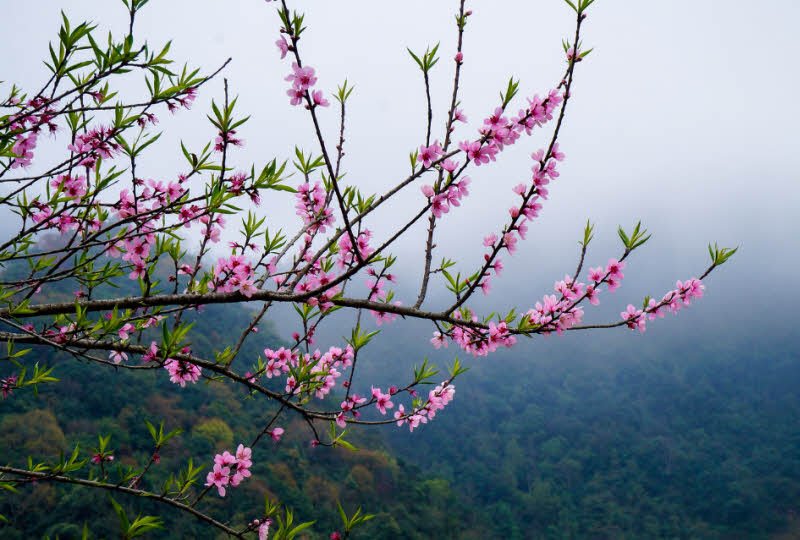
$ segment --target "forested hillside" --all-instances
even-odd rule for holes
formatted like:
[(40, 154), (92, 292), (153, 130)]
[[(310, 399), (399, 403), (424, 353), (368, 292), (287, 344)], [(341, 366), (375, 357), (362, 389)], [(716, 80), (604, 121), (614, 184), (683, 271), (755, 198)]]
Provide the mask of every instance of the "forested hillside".
[(790, 335), (768, 335), (756, 341), (743, 340), (728, 345), (715, 340), (687, 350), (680, 341), (640, 345), (605, 339), (591, 347), (588, 340), (573, 346), (545, 347), (545, 357), (495, 359), (506, 363), (503, 370), (487, 364), (477, 365), (459, 388), (460, 405), (438, 420), (440, 424), (413, 437), (392, 436), (393, 446), (399, 454), (414, 453), (424, 468), (448, 478), (471, 503), (489, 513), (497, 538), (665, 538), (742, 539), (769, 538), (794, 524), (800, 505), (800, 360), (796, 338)]
[[(177, 474), (189, 458), (208, 470), (215, 453), (252, 439), (271, 412), (263, 409), (263, 402), (227, 385), (199, 383), (182, 388), (170, 383), (164, 369), (134, 372), (86, 365), (67, 357), (53, 357), (50, 350), (42, 350), (35, 359), (55, 367), (54, 373), (62, 382), (42, 387), (38, 395), (19, 392), (1, 402), (0, 421), (4, 444), (0, 445), (0, 462), (24, 466), (28, 455), (35, 461), (53, 461), (60, 452), (71, 453), (73, 443), (79, 443), (83, 457), (90, 457), (99, 435), (113, 434), (110, 445), (116, 458), (112, 468), (147, 462), (152, 452), (144, 419), (156, 424), (163, 420), (167, 429), (180, 429), (184, 432), (170, 442), (144, 481), (156, 488), (171, 473)], [(266, 498), (283, 502), (302, 520), (317, 520), (309, 538), (325, 538), (340, 525), (335, 501), (339, 501), (350, 513), (360, 506), (379, 517), (361, 528), (355, 538), (402, 538), (465, 537), (467, 529), (475, 527), (475, 538), (485, 537), (490, 531), (469, 506), (463, 504), (447, 482), (432, 475), (424, 475), (408, 460), (401, 460), (389, 454), (377, 431), (365, 430), (352, 438), (359, 451), (309, 447), (311, 433), (298, 418), (285, 425), (287, 434), (283, 440), (257, 448), (253, 456), (253, 477), (227, 495), (242, 518), (260, 514)], [(25, 539), (42, 537), (79, 538), (85, 523), (95, 538), (113, 538), (117, 532), (117, 520), (107, 493), (43, 483), (26, 489), (23, 496), (3, 497), (0, 510), (11, 522), (0, 526), (0, 537)], [(230, 338), (230, 332), (246, 324), (247, 313), (238, 308), (216, 307), (199, 319), (194, 346), (196, 352), (210, 351)], [(216, 533), (190, 517), (174, 512), (163, 515), (168, 522), (164, 532), (151, 535), (155, 538), (216, 538)], [(243, 353), (243, 358), (254, 358), (260, 349), (278, 341), (264, 328)], [(115, 499), (134, 510), (146, 511), (149, 505), (114, 494)], [(220, 516), (224, 518), (231, 509), (220, 504)]]
[[(696, 331), (672, 327), (643, 336), (621, 333), (542, 340), (484, 360), (469, 361), (472, 370), (459, 381), (456, 401), (432, 422), (409, 435), (407, 428), (359, 429), (351, 434), (359, 452), (309, 447), (310, 431), (297, 419), (287, 418), (287, 437), (254, 451), (253, 478), (228, 494), (241, 518), (260, 513), (265, 497), (282, 501), (301, 519), (317, 520), (308, 538), (325, 538), (339, 525), (335, 500), (351, 511), (359, 506), (380, 516), (356, 533), (356, 538), (553, 538), (688, 538), (716, 539), (791, 538), (796, 531), (795, 515), (800, 506), (800, 358), (797, 337), (788, 328), (744, 332), (733, 340), (718, 339), (722, 331), (707, 327)], [(18, 392), (0, 402), (0, 461), (23, 466), (29, 454), (35, 461), (52, 459), (78, 442), (83, 456), (89, 457), (99, 434), (110, 434), (116, 467), (146, 462), (152, 452), (144, 420), (184, 430), (163, 452), (146, 481), (152, 488), (192, 460), (208, 468), (214, 453), (252, 439), (270, 413), (261, 402), (228, 385), (199, 383), (182, 389), (170, 383), (164, 370), (132, 371), (92, 366), (47, 351), (37, 351), (36, 360), (54, 366), (61, 383), (42, 386), (40, 393)], [(43, 483), (26, 487), (22, 496), (2, 497), (0, 512), (11, 520), (0, 528), (2, 538), (79, 538), (85, 523), (94, 538), (115, 537), (116, 519), (107, 493)], [(430, 352), (422, 338), (409, 339), (408, 331), (390, 327), (367, 351), (359, 385), (399, 376)], [(249, 313), (240, 307), (216, 306), (197, 320), (192, 346), (197, 353), (209, 354), (231, 340), (231, 332), (246, 325)], [(167, 528), (153, 538), (216, 537), (189, 516), (166, 512)], [(237, 359), (243, 372), (264, 347), (279, 345), (280, 339), (264, 324)], [(114, 495), (132, 511), (147, 511), (148, 504)]]

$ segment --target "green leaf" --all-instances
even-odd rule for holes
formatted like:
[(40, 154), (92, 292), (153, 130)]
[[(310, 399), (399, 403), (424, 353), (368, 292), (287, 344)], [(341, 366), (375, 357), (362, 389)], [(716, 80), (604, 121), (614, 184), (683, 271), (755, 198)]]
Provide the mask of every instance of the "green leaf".
[(123, 532), (123, 539), (127, 535), (130, 525), (128, 518), (125, 511), (120, 504), (115, 501), (112, 497), (109, 497), (115, 512), (119, 518), (121, 531)]
[(584, 236), (583, 240), (581, 244), (584, 247), (588, 246), (591, 241), (592, 241), (594, 232), (594, 226), (588, 219), (584, 231)]
[(630, 241), (627, 235), (621, 225), (618, 229), (618, 235), (622, 241), (625, 247), (628, 248), (630, 244)]
[(409, 53), (414, 60), (416, 62), (420, 69), (424, 71), (424, 68), (422, 60), (409, 48), (407, 48), (408, 53)]
[(719, 266), (726, 263), (738, 250), (740, 248), (719, 248), (715, 243), (713, 249), (709, 243), (709, 252), (712, 262), (712, 266)]

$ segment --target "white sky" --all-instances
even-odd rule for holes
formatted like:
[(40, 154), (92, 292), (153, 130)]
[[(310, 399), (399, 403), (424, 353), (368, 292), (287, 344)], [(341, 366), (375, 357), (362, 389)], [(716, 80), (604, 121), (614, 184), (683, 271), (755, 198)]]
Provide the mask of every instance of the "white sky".
[[(589, 262), (597, 264), (616, 254), (615, 227), (642, 219), (655, 235), (647, 252), (635, 260), (640, 272), (684, 278), (703, 270), (707, 241), (743, 246), (737, 270), (717, 278), (722, 291), (736, 289), (743, 270), (760, 272), (759, 279), (783, 280), (791, 276), (800, 230), (794, 216), (800, 207), (797, 93), (800, 46), (794, 37), (800, 8), (793, 0), (769, 0), (761, 2), (709, 0), (629, 1), (597, 0), (590, 12), (583, 44), (596, 49), (579, 68), (561, 145), (568, 157), (539, 222), (531, 227), (531, 239), (511, 264), (505, 281), (496, 284), (501, 295), (518, 290), (520, 280), (546, 286), (574, 267), (575, 242), (587, 217), (598, 223), (598, 245)], [(442, 62), (434, 69), (435, 126), (441, 134), (453, 65), (455, 0), (408, 0), (403, 3), (355, 0), (339, 2), (305, 1), (289, 5), (306, 12), (308, 29), (301, 42), (303, 61), (317, 69), (320, 87), (330, 93), (345, 77), (357, 86), (349, 107), (347, 179), (377, 193), (408, 173), (408, 152), (424, 140), (424, 104), (421, 77), (405, 51), (442, 41)], [(285, 94), (288, 63), (280, 61), (275, 46), (278, 24), (274, 6), (259, 0), (152, 0), (140, 15), (137, 36), (156, 44), (173, 39), (172, 57), (211, 70), (230, 56), (234, 60), (225, 73), (243, 111), (253, 118), (241, 131), (248, 145), (236, 155), (242, 168), (276, 157), (289, 158), (294, 145), (315, 149), (305, 110), (289, 107)], [(511, 74), (521, 79), (521, 96), (542, 93), (557, 83), (564, 66), (560, 40), (573, 34), (571, 11), (559, 0), (468, 1), (474, 12), (466, 34), (462, 102), (471, 124), (457, 133), (457, 140), (473, 138), (481, 119), (496, 106), (498, 93)], [(41, 61), (59, 25), (59, 9), (64, 9), (74, 21), (86, 17), (121, 35), (126, 27), (124, 8), (114, 0), (39, 1), (14, 4), (14, 20), (4, 19), (0, 39), (7, 54), (0, 56), (0, 79), (32, 89), (46, 77)], [(546, 143), (542, 133), (505, 152), (498, 164), (473, 171), (473, 196), (445, 222), (436, 256), (480, 255), (480, 237), (501, 227), (514, 185), (529, 178), (530, 152)], [(197, 147), (214, 136), (205, 118), (209, 99), (222, 95), (222, 79), (205, 87), (193, 110), (161, 123), (165, 141), (142, 167), (141, 176), (170, 179), (182, 170), (178, 139)], [(384, 232), (422, 198), (415, 186), (370, 227)], [(262, 207), (275, 225), (296, 224), (287, 198)], [(333, 109), (323, 112), (324, 126), (332, 142), (338, 117)], [(417, 254), (422, 228), (397, 250)], [(662, 292), (672, 283), (642, 281), (652, 293)], [(420, 269), (422, 260), (412, 259), (406, 268)], [(532, 287), (532, 298), (546, 291)]]

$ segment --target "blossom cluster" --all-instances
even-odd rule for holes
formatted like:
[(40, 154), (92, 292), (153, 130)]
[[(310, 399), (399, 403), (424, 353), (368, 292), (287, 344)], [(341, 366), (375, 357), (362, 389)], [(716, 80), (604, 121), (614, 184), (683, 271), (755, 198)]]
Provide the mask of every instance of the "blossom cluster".
[[(448, 347), (447, 337), (451, 339), (466, 352), (477, 357), (487, 356), (502, 347), (511, 348), (516, 344), (516, 338), (510, 331), (505, 320), (498, 323), (490, 322), (487, 328), (464, 326), (457, 324), (447, 333), (435, 332), (433, 337), (430, 341), (435, 348)], [(478, 322), (477, 316), (470, 311), (469, 315), (472, 322)], [(461, 312), (455, 312), (454, 319), (463, 319)]]
[(236, 136), (236, 129), (229, 129), (224, 131), (219, 131), (218, 135), (215, 139), (215, 144), (214, 149), (218, 152), (223, 152), (228, 145), (236, 146), (239, 147), (244, 146), (244, 141)]
[[(372, 278), (368, 279), (366, 283), (369, 290), (368, 301), (375, 301), (385, 303), (390, 303), (393, 297), (393, 293), (384, 289), (386, 282), (395, 282), (395, 275), (382, 271), (380, 274), (371, 268), (366, 271)], [(397, 314), (386, 311), (369, 310), (371, 314), (379, 326), (385, 323), (390, 323), (397, 319)], [(396, 300), (393, 305), (398, 306), (402, 305), (402, 301)]]
[[(541, 149), (531, 155), (534, 162), (531, 188), (521, 183), (512, 190), (522, 198), (521, 204), (509, 208), (511, 222), (500, 238), (494, 233), (484, 238), (484, 245), (492, 250), (485, 255), (486, 265), (479, 277), (477, 284), (486, 295), (491, 288), (491, 270), (498, 276), (503, 268), (502, 260), (496, 256), (503, 248), (512, 254), (516, 251), (518, 239), (526, 239), (529, 221), (537, 218), (542, 207), (539, 199), (547, 199), (548, 193), (546, 186), (560, 175), (557, 169), (557, 162), (564, 160), (564, 155), (559, 149), (558, 143), (554, 143), (547, 153)], [(504, 116), (504, 109), (499, 107), (486, 119), (480, 131), (482, 138), (475, 141), (463, 141), (459, 147), (476, 166), (495, 160), (496, 155), (508, 145), (514, 144), (523, 131), (530, 135), (534, 127), (543, 125), (552, 119), (556, 109), (563, 101), (563, 96), (556, 90), (552, 90), (544, 100), (537, 95), (529, 101), (529, 108), (520, 111), (518, 116), (510, 120)], [(468, 194), (469, 177), (457, 181), (450, 181), (438, 194), (431, 185), (423, 185), (421, 190), (431, 203), (433, 217), (438, 218), (449, 211), (452, 206), (459, 206), (462, 198)], [(436, 143), (427, 147), (421, 147), (417, 156), (427, 168), (443, 154), (441, 147)], [(446, 158), (441, 165), (443, 171), (448, 171), (451, 177), (460, 164)]]
[(393, 393), (391, 387), (387, 393), (383, 393), (380, 388), (373, 387), (371, 389), (372, 398), (375, 402), (376, 407), (381, 414), (384, 415), (387, 413), (387, 409), (390, 409), (394, 407), (391, 397)]
[[(188, 227), (196, 220), (206, 218), (201, 207), (193, 203), (181, 206), (177, 204), (188, 192), (185, 175), (181, 175), (177, 181), (166, 182), (133, 178), (133, 189), (123, 188), (119, 193), (119, 200), (110, 205), (114, 215), (120, 221), (129, 221), (134, 217), (139, 217), (134, 228), (121, 226), (119, 234), (105, 241), (105, 251), (108, 256), (121, 257), (131, 265), (130, 279), (144, 278), (150, 248), (155, 242), (155, 233), (163, 227), (163, 218), (168, 214), (176, 214), (180, 223)], [(79, 203), (87, 198), (97, 196), (91, 189), (86, 175), (70, 172), (52, 177), (48, 184), (61, 197), (52, 197), (44, 203), (39, 196), (32, 199), (27, 209), (32, 222), (41, 230), (54, 229), (62, 233), (70, 231), (97, 232), (104, 226), (108, 214), (100, 209), (105, 205), (87, 206)], [(94, 167), (99, 159), (111, 160), (123, 149), (116, 140), (119, 130), (113, 127), (97, 126), (75, 135), (68, 147), (76, 164), (89, 168)], [(27, 166), (32, 158), (32, 153), (40, 127), (46, 123), (53, 132), (57, 128), (53, 121), (52, 103), (40, 99), (30, 101), (28, 106), (38, 108), (39, 112), (13, 120), (12, 129), (27, 130), (20, 133), (12, 150), (21, 157), (12, 161), (12, 166)], [(219, 239), (219, 231), (214, 225), (218, 222), (221, 227), (222, 221), (218, 216), (204, 231), (213, 242)], [(157, 117), (151, 113), (143, 113), (138, 120), (141, 125), (157, 123)], [(181, 104), (188, 107), (194, 98), (192, 91), (178, 97)]]
[[(172, 383), (185, 387), (187, 382), (196, 383), (199, 379), (202, 373), (202, 369), (198, 366), (189, 361), (185, 360), (170, 358), (166, 358), (163, 363), (163, 367), (169, 374)], [(153, 341), (142, 356), (142, 362), (158, 362), (160, 354), (157, 342)], [(122, 355), (115, 358), (112, 356), (112, 360), (118, 363), (120, 359), (127, 359), (126, 355), (112, 351), (112, 355)], [(183, 347), (180, 351), (181, 354), (186, 355), (192, 354), (190, 347)]]
[(308, 353), (302, 356), (299, 364), (301, 368), (310, 367), (310, 377), (307, 384), (318, 399), (324, 399), (336, 385), (336, 381), (341, 375), (340, 369), (346, 369), (352, 365), (354, 354), (352, 347), (348, 346), (344, 349), (337, 347), (331, 347), (324, 355), (318, 350), (312, 354)]
[[(599, 303), (599, 286), (605, 284), (610, 291), (616, 289), (623, 277), (624, 263), (611, 258), (606, 268), (600, 267), (589, 269), (589, 284), (575, 281), (572, 277), (568, 276), (554, 284), (554, 289), (559, 295), (547, 295), (526, 313), (527, 324), (536, 327), (540, 333), (546, 335), (555, 332), (559, 334), (581, 322), (584, 313), (579, 304), (585, 299), (595, 306)], [(455, 325), (447, 332), (435, 332), (430, 341), (435, 348), (447, 347), (450, 339), (460, 346), (463, 350), (475, 356), (485, 356), (501, 347), (511, 348), (517, 341), (505, 321), (489, 323), (487, 328)], [(478, 323), (477, 317), (470, 312), (472, 323)], [(453, 318), (462, 319), (462, 313), (456, 311)], [(488, 239), (486, 243), (492, 245), (497, 239)]]
[(93, 169), (99, 159), (110, 159), (115, 154), (121, 150), (121, 146), (113, 139), (118, 132), (112, 127), (98, 126), (84, 133), (77, 134), (72, 144), (68, 145), (68, 149), (79, 157), (83, 156), (78, 165)]
[(560, 335), (565, 331), (581, 323), (584, 315), (584, 309), (578, 305), (584, 300), (588, 300), (592, 305), (599, 305), (599, 298), (600, 286), (605, 285), (610, 292), (617, 288), (624, 277), (623, 270), (626, 263), (610, 258), (606, 267), (591, 268), (588, 273), (588, 283), (578, 282), (570, 276), (565, 276), (563, 280), (555, 282), (554, 289), (559, 295), (545, 295), (541, 302), (537, 302), (534, 308), (528, 311), (526, 315), (530, 325), (538, 327), (540, 332), (545, 335), (555, 332)]
[(279, 350), (273, 350), (268, 348), (263, 351), (265, 356), (266, 366), (264, 374), (269, 379), (280, 376), (283, 373), (287, 373), (292, 366), (296, 366), (299, 355), (296, 351), (281, 347)]
[(229, 185), (228, 190), (231, 194), (240, 195), (245, 192), (254, 204), (260, 205), (261, 201), (261, 197), (257, 188), (253, 185), (247, 186), (246, 184), (248, 177), (246, 173), (239, 171), (237, 171), (230, 176), (227, 180)]
[(501, 236), (493, 233), (486, 236), (483, 241), (483, 245), (489, 249), (489, 253), (484, 255), (486, 265), (482, 273), (478, 284), (486, 295), (490, 289), (491, 285), (491, 271), (496, 275), (500, 274), (503, 268), (503, 262), (498, 256), (499, 251), (506, 250), (511, 256), (516, 252), (518, 241), (526, 239), (530, 221), (538, 217), (542, 207), (540, 200), (548, 199), (548, 192), (547, 185), (560, 176), (557, 167), (557, 162), (562, 161), (565, 156), (560, 150), (558, 143), (554, 143), (547, 156), (542, 148), (533, 153), (531, 157), (534, 161), (531, 187), (521, 182), (511, 190), (521, 198), (520, 204), (509, 207), (510, 223), (505, 229)]
[[(287, 90), (287, 94), (290, 98), (290, 105), (301, 105), (312, 87), (316, 84), (317, 80), (314, 68), (308, 66), (304, 67), (299, 66), (297, 62), (292, 62), (292, 72), (284, 80), (291, 82), (292, 86)], [(327, 107), (329, 103), (321, 90), (314, 90), (310, 92), (310, 102), (312, 106), (318, 106)], [(283, 49), (278, 42), (282, 53), (282, 58), (286, 55)]]
[[(146, 273), (147, 260), (149, 256), (151, 247), (155, 242), (155, 236), (152, 232), (148, 232), (139, 236), (128, 237), (123, 241), (124, 249), (123, 259), (131, 264), (133, 268), (129, 276), (132, 279), (136, 279), (143, 278)], [(144, 230), (150, 230), (153, 225), (146, 222), (143, 226)], [(108, 253), (113, 256), (115, 253), (112, 248)]]
[(184, 388), (187, 382), (195, 383), (199, 380), (201, 373), (201, 368), (193, 363), (186, 361), (169, 358), (164, 361), (164, 367), (168, 372), (170, 376), (170, 381)]
[(11, 395), (17, 384), (17, 377), (14, 375), (12, 375), (7, 377), (0, 380), (0, 392), (3, 398), (4, 399)]
[[(13, 115), (9, 118), (9, 127), (11, 132), (16, 133), (12, 150), (16, 157), (10, 164), (11, 169), (25, 168), (31, 165), (38, 140), (38, 136), (43, 126), (47, 127), (50, 133), (55, 133), (58, 129), (55, 119), (56, 112), (54, 107), (55, 103), (47, 100), (43, 97), (36, 97), (26, 103), (27, 110), (32, 112)], [(13, 98), (7, 103), (11, 106), (20, 105), (19, 98)]]
[[(294, 290), (298, 293), (303, 293), (321, 290), (318, 294), (308, 299), (306, 303), (312, 306), (318, 306), (321, 311), (326, 311), (333, 307), (332, 299), (341, 291), (340, 285), (330, 285), (334, 280), (334, 274), (325, 271), (324, 266), (325, 261), (321, 258), (311, 266), (307, 274), (296, 286)], [(304, 253), (309, 253), (305, 249)]]
[(482, 137), (473, 141), (463, 141), (459, 144), (459, 148), (466, 153), (468, 159), (479, 166), (496, 160), (497, 155), (507, 146), (514, 144), (524, 131), (529, 136), (535, 127), (540, 127), (553, 119), (554, 112), (563, 101), (564, 97), (558, 90), (552, 89), (544, 99), (537, 95), (528, 99), (528, 107), (519, 111), (517, 117), (507, 118), (504, 107), (497, 107), (493, 113), (483, 121), (483, 126), (478, 130)]
[(15, 143), (12, 147), (12, 152), (19, 157), (14, 160), (11, 165), (11, 169), (22, 167), (28, 167), (32, 162), (34, 155), (34, 151), (37, 145), (38, 135), (36, 132), (22, 133), (16, 137)]
[(346, 427), (346, 414), (351, 414), (354, 419), (358, 419), (361, 414), (358, 408), (367, 402), (367, 398), (363, 397), (356, 393), (353, 393), (348, 395), (344, 401), (342, 401), (340, 405), (341, 411), (336, 417), (336, 422), (339, 427), (344, 428)]
[[(189, 87), (180, 94), (166, 101), (167, 108), (172, 113), (174, 113), (181, 107), (188, 110), (191, 109), (192, 105), (196, 98), (197, 94), (197, 87)], [(146, 121), (150, 121), (151, 123), (155, 123), (151, 117), (146, 117)]]
[(227, 258), (223, 258), (218, 260), (214, 267), (212, 282), (209, 284), (209, 288), (218, 292), (223, 292), (227, 293), (237, 291), (249, 298), (258, 290), (254, 283), (254, 279), (253, 275), (254, 271), (252, 266), (242, 255), (233, 255)]
[(106, 462), (110, 462), (114, 461), (114, 455), (109, 453), (101, 453), (99, 452), (92, 455), (91, 462), (96, 465)]
[(286, 380), (285, 392), (289, 394), (297, 394), (303, 391), (313, 392), (318, 399), (324, 399), (336, 385), (336, 380), (342, 375), (340, 370), (348, 368), (352, 365), (354, 357), (354, 349), (349, 345), (343, 349), (339, 347), (330, 347), (324, 354), (319, 350), (309, 353), (302, 354), (297, 351), (282, 347), (278, 350), (264, 349), (265, 364), (264, 375), (269, 379), (280, 376), (294, 370), (307, 370), (310, 376), (301, 383), (294, 374), (289, 375)]
[(325, 190), (318, 181), (312, 186), (307, 182), (299, 185), (295, 194), (296, 202), (295, 207), (297, 215), (301, 217), (311, 232), (325, 232), (327, 227), (333, 225), (334, 219), (332, 210), (327, 203)]
[(50, 184), (52, 188), (57, 190), (65, 196), (71, 199), (80, 199), (87, 193), (87, 181), (85, 176), (81, 175), (76, 175), (64, 174), (66, 175), (61, 175), (51, 180)]
[(444, 214), (448, 213), (452, 207), (459, 207), (462, 199), (470, 194), (468, 187), (472, 180), (466, 176), (460, 180), (448, 183), (438, 194), (431, 185), (423, 185), (421, 188), (423, 195), (429, 199), (433, 216), (438, 219)]
[(265, 519), (264, 521), (254, 520), (253, 525), (257, 526), (258, 540), (268, 540), (269, 530), (272, 523), (272, 519)]
[(202, 225), (201, 230), (204, 239), (215, 243), (219, 243), (221, 232), (225, 225), (225, 220), (222, 215), (213, 215), (204, 214), (198, 219)]
[(370, 246), (370, 241), (372, 237), (372, 233), (370, 229), (365, 229), (356, 236), (356, 246), (354, 247), (349, 234), (343, 234), (338, 241), (339, 252), (338, 256), (337, 265), (341, 270), (356, 263), (359, 257), (363, 260), (367, 259), (375, 252)]
[(228, 451), (215, 455), (213, 469), (208, 473), (205, 486), (210, 487), (216, 487), (220, 497), (226, 496), (226, 486), (238, 487), (243, 480), (251, 476), (250, 468), (252, 467), (252, 450), (240, 443), (234, 456)]
[(417, 156), (417, 160), (422, 162), (423, 168), (428, 168), (444, 154), (442, 147), (438, 141), (435, 141), (434, 143), (428, 146), (420, 146)]
[(398, 410), (394, 413), (394, 417), (398, 426), (408, 425), (411, 432), (421, 424), (424, 424), (435, 417), (437, 411), (441, 410), (453, 400), (455, 392), (455, 387), (450, 381), (444, 381), (429, 392), (427, 401), (420, 407), (413, 409), (413, 411), (407, 414), (402, 404), (399, 405)]
[(657, 317), (664, 318), (666, 309), (675, 314), (684, 307), (688, 307), (693, 299), (699, 299), (703, 297), (705, 287), (700, 280), (692, 278), (683, 282), (679, 280), (676, 284), (676, 288), (667, 292), (660, 301), (649, 298), (645, 309), (638, 309), (634, 306), (629, 304), (626, 310), (620, 314), (622, 319), (630, 329), (645, 333), (647, 320), (653, 320)]

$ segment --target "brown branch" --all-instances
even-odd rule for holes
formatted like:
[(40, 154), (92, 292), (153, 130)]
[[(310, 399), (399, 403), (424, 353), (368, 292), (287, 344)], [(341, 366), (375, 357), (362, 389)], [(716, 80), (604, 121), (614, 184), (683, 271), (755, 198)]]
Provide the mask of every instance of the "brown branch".
[(245, 538), (244, 535), (190, 506), (168, 497), (144, 490), (131, 488), (117, 484), (113, 484), (80, 478), (76, 478), (62, 475), (36, 472), (5, 466), (0, 466), (0, 472), (26, 478), (40, 482), (53, 482), (77, 485), (117, 492), (166, 504), (187, 513), (235, 538)]

